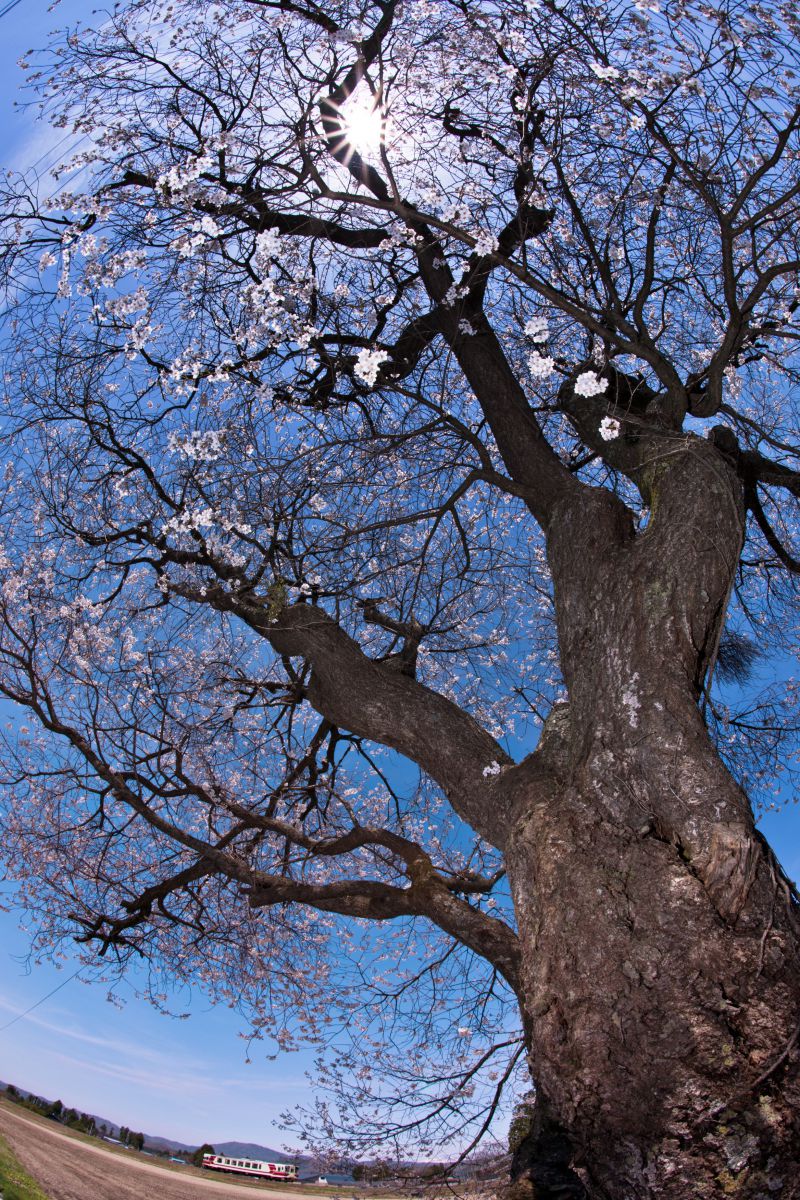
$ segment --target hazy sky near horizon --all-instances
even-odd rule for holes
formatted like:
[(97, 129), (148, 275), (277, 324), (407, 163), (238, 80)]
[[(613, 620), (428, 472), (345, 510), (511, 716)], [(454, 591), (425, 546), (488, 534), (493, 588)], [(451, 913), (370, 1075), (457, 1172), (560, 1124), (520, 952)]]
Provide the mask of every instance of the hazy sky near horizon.
[[(121, 1008), (106, 1002), (106, 987), (67, 981), (78, 965), (68, 960), (58, 969), (51, 964), (25, 964), (28, 940), (19, 927), (19, 916), (0, 912), (0, 1078), (139, 1130), (193, 1143), (233, 1139), (256, 1141), (279, 1148), (285, 1137), (273, 1124), (282, 1110), (311, 1098), (311, 1089), (303, 1073), (311, 1067), (311, 1052), (286, 1055), (271, 1063), (258, 1046), (250, 1048), (252, 1063), (247, 1064), (248, 1048), (239, 1035), (244, 1022), (226, 1008), (213, 1008), (201, 993), (176, 997), (176, 1007), (191, 1012), (189, 1020), (170, 1020), (136, 997), (134, 987), (120, 989)], [(98, 6), (90, 0), (60, 0), (51, 13), (49, 0), (23, 0), (0, 21), (0, 169), (30, 167), (36, 162), (43, 171), (69, 152), (73, 142), (60, 131), (48, 132), (35, 121), (35, 112), (13, 113), (12, 104), (19, 97), (24, 75), (15, 63), (28, 48), (45, 45), (49, 29), (89, 18)], [(800, 807), (791, 803), (783, 812), (768, 814), (760, 826), (776, 849), (790, 877), (800, 879)], [(61, 984), (65, 985), (28, 1015), (2, 1028)]]

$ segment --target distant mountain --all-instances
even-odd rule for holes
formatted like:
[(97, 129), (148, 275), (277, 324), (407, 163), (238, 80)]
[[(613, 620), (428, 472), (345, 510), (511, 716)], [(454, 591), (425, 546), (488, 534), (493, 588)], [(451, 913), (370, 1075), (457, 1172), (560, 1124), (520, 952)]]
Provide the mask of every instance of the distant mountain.
[(284, 1162), (290, 1161), (286, 1153), (258, 1144), (235, 1141), (213, 1142), (216, 1153), (235, 1158), (251, 1158), (261, 1161)]
[(173, 1151), (191, 1154), (198, 1146), (187, 1145), (174, 1139), (169, 1139), (154, 1135), (145, 1134), (145, 1147), (160, 1150)]
[[(280, 1151), (259, 1144), (234, 1141), (221, 1142), (210, 1139), (216, 1153), (235, 1158), (248, 1158), (263, 1161), (282, 1162), (290, 1160), (285, 1152)], [(154, 1149), (176, 1151), (183, 1153), (193, 1153), (198, 1147), (194, 1145), (190, 1146), (171, 1139), (155, 1136), (145, 1135), (145, 1146)]]

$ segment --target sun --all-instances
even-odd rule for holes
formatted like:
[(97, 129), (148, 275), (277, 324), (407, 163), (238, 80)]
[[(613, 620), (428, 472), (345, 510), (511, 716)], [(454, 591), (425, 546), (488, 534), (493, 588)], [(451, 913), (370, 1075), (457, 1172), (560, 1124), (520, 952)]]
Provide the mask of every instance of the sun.
[(385, 126), (385, 116), (379, 100), (370, 94), (358, 96), (351, 96), (341, 109), (342, 133), (349, 147), (363, 158), (369, 160), (378, 160), (384, 142)]

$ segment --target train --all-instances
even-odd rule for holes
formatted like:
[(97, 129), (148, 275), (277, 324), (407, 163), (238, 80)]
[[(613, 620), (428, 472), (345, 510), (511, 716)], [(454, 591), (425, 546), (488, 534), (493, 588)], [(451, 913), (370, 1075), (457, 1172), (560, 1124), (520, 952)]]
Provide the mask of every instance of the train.
[(235, 1158), (216, 1154), (207, 1153), (203, 1155), (202, 1168), (251, 1177), (289, 1182), (297, 1182), (297, 1167), (289, 1163), (272, 1163), (246, 1158)]

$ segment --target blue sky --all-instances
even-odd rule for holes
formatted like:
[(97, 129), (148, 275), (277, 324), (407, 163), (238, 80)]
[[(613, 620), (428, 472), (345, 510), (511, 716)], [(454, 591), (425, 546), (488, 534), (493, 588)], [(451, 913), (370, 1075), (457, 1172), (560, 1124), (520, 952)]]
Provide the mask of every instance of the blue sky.
[[(121, 1009), (107, 1002), (105, 988), (70, 981), (27, 1016), (0, 1032), (0, 1078), (139, 1129), (189, 1142), (242, 1138), (280, 1147), (284, 1137), (272, 1124), (282, 1109), (311, 1099), (304, 1075), (312, 1056), (300, 1052), (269, 1063), (256, 1049), (248, 1066), (246, 1046), (239, 1036), (243, 1022), (227, 1009), (212, 1009), (201, 995), (181, 998), (180, 1006), (192, 1012), (189, 1021), (169, 1020), (135, 997), (133, 988), (120, 990)], [(15, 115), (11, 109), (23, 77), (15, 62), (26, 49), (44, 44), (49, 29), (90, 15), (95, 5), (88, 0), (61, 0), (50, 14), (48, 0), (24, 0), (0, 21), (0, 166), (20, 168), (39, 161), (48, 166), (69, 149), (69, 143), (58, 147), (62, 134), (49, 134), (35, 125), (33, 113)], [(27, 940), (14, 915), (0, 912), (0, 1027), (30, 1007), (71, 976), (77, 964), (66, 961), (59, 970), (51, 964), (26, 965)], [(792, 803), (784, 811), (767, 815), (761, 826), (793, 879), (800, 879), (800, 807)]]
[[(33, 1012), (0, 1033), (0, 1078), (136, 1129), (190, 1143), (229, 1139), (256, 1141), (280, 1149), (286, 1136), (273, 1125), (281, 1111), (310, 1096), (304, 1070), (309, 1064), (304, 1054), (285, 1055), (277, 1062), (269, 1062), (254, 1049), (252, 1064), (246, 1065), (246, 1045), (238, 1036), (241, 1020), (225, 1008), (212, 1008), (200, 993), (184, 1004), (193, 1014), (185, 1022), (161, 1015), (124, 986), (116, 991), (123, 1008), (107, 1002), (106, 987), (71, 981)], [(28, 941), (13, 916), (1, 915), (0, 920), (0, 1025), (5, 1024), (71, 976), (77, 964), (23, 966)]]

